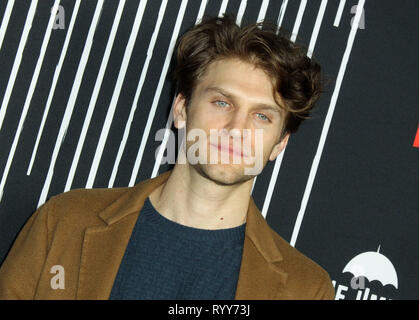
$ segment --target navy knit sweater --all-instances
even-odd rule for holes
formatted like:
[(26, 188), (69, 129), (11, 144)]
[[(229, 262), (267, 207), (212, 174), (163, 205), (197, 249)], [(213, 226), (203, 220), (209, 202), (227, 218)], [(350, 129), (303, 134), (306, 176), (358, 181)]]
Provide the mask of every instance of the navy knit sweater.
[(177, 299), (181, 300), (194, 299), (206, 299), (210, 300), (221, 299), (234, 299), (236, 290), (241, 261), (245, 229), (245, 224), (232, 228), (216, 230), (197, 229), (179, 224), (166, 218), (156, 211), (147, 197), (138, 218), (123, 258), (111, 292), (110, 299), (122, 299), (126, 300), (143, 299)]

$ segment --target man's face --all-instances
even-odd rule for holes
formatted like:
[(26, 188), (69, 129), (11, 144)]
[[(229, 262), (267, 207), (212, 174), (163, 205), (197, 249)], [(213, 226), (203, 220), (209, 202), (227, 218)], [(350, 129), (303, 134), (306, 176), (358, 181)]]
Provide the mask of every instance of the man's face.
[[(225, 59), (214, 62), (209, 65), (203, 78), (199, 80), (187, 107), (183, 95), (178, 95), (174, 107), (174, 114), (175, 124), (179, 129), (180, 121), (186, 121), (186, 151), (196, 150), (192, 153), (201, 157), (199, 162), (191, 165), (198, 173), (220, 185), (232, 185), (250, 180), (260, 172), (269, 160), (274, 160), (287, 144), (289, 135), (279, 141), (283, 123), (284, 113), (277, 104), (272, 94), (273, 90), (272, 83), (264, 71), (238, 59)], [(196, 131), (203, 133), (205, 139), (199, 138), (191, 141), (187, 139)], [(249, 171), (249, 168), (254, 168), (258, 159), (260, 169)], [(220, 138), (212, 139), (211, 133), (217, 132)], [(211, 159), (211, 155), (218, 160), (215, 164)], [(232, 161), (235, 155), (237, 161)], [(255, 172), (250, 174), (245, 172)]]

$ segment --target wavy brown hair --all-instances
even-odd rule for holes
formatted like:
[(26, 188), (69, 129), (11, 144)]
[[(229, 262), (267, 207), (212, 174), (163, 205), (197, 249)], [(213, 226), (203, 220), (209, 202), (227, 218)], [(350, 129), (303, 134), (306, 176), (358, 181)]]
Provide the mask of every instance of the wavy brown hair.
[[(177, 92), (183, 95), (188, 106), (197, 82), (203, 77), (209, 65), (215, 61), (228, 58), (238, 58), (243, 61), (248, 62), (263, 70), (271, 79), (274, 89), (273, 96), (279, 106), (284, 110), (285, 118), (281, 138), (287, 133), (292, 133), (297, 130), (302, 120), (307, 119), (310, 112), (319, 98), (323, 84), (320, 65), (307, 57), (305, 47), (293, 43), (283, 35), (282, 30), (277, 31), (276, 25), (266, 22), (250, 24), (242, 27), (237, 25), (233, 16), (211, 18), (205, 17), (202, 22), (196, 25), (186, 32), (178, 41), (176, 53), (176, 65), (174, 71), (174, 78), (177, 84)], [(278, 93), (282, 99), (283, 104), (277, 98)]]

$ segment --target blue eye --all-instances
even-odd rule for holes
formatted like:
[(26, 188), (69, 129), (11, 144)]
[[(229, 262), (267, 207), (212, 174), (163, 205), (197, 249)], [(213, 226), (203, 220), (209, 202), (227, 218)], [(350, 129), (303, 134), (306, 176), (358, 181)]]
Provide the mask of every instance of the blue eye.
[(215, 103), (216, 105), (224, 108), (225, 107), (229, 106), (229, 104), (227, 102), (223, 101), (215, 101)]
[(256, 114), (258, 115), (260, 119), (264, 121), (268, 121), (270, 119), (265, 115), (260, 113)]

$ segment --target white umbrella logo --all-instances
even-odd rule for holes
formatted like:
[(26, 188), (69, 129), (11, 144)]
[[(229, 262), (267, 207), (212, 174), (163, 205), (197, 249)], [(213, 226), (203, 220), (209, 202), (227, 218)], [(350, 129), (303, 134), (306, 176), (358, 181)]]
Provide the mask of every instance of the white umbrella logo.
[(389, 259), (379, 252), (380, 248), (379, 245), (377, 252), (371, 251), (365, 252), (358, 255), (349, 261), (342, 271), (343, 273), (348, 272), (352, 273), (356, 278), (361, 276), (367, 278), (370, 282), (374, 280), (378, 280), (383, 286), (389, 284), (393, 285), (398, 290), (398, 280), (396, 271), (393, 265)]

